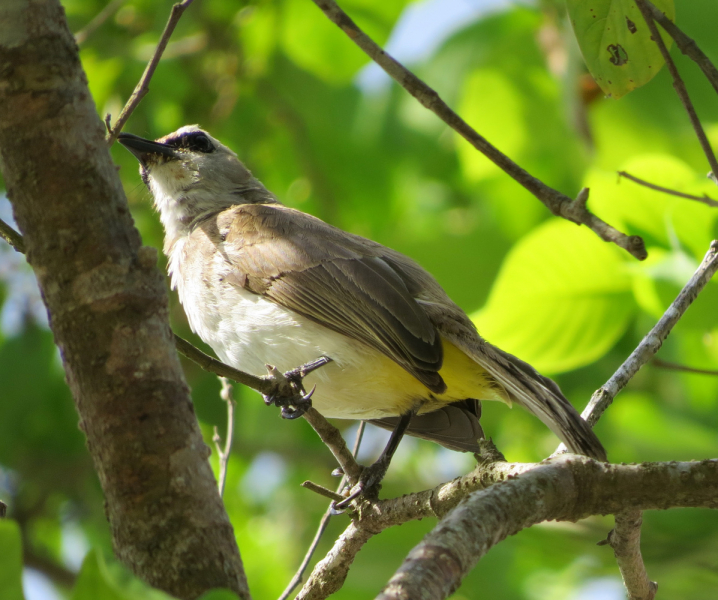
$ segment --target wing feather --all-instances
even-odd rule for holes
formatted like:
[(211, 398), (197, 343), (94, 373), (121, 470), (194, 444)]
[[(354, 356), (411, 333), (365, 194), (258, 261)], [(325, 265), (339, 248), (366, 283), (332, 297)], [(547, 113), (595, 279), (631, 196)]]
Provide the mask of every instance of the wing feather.
[(402, 275), (382, 259), (383, 246), (342, 232), (306, 214), (278, 205), (244, 205), (233, 208), (221, 220), (229, 224), (223, 247), (226, 257), (245, 277), (247, 288), (333, 330), (361, 341), (386, 355), (420, 380), (433, 392), (442, 393), (447, 388), (438, 373), (443, 359), (441, 340), (434, 325), (410, 292)]

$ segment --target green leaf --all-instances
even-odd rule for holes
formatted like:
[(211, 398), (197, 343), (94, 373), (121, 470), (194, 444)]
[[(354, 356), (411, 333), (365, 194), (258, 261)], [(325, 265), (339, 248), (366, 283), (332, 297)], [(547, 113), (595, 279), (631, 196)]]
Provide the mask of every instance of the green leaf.
[(527, 361), (542, 372), (558, 373), (588, 364), (604, 355), (624, 332), (635, 309), (630, 277), (619, 249), (602, 241), (590, 231), (563, 220), (554, 219), (547, 222), (522, 239), (508, 254), (485, 307), (473, 316), (480, 333), (491, 342)]
[(668, 407), (658, 406), (649, 394), (630, 392), (622, 393), (606, 415), (607, 420), (619, 441), (615, 454), (625, 461), (654, 460), (691, 460), (708, 458), (715, 454), (715, 435), (713, 427), (696, 418), (683, 415)]
[[(673, 250), (682, 246), (691, 252), (696, 260), (701, 261), (715, 234), (714, 225), (718, 219), (718, 210), (701, 203), (659, 192), (618, 177), (615, 172), (593, 169), (587, 174), (585, 185), (591, 189), (590, 207), (598, 216), (625, 233), (642, 235), (649, 246), (656, 245)], [(716, 198), (716, 187), (702, 174), (698, 174), (678, 158), (665, 154), (638, 155), (622, 164), (620, 169), (645, 181), (674, 190), (699, 196), (705, 194)]]
[[(298, 65), (327, 82), (338, 84), (348, 84), (363, 65), (369, 62), (367, 55), (352, 42), (343, 31), (334, 24), (312, 3), (301, 0), (285, 0), (280, 31), (280, 40), (287, 55)], [(386, 40), (405, 3), (405, 0), (394, 0), (387, 2), (378, 2), (374, 0), (355, 0), (342, 3), (342, 7), (373, 40), (382, 45)]]
[[(593, 77), (604, 92), (610, 96), (618, 98), (650, 81), (665, 63), (651, 35), (643, 16), (633, 0), (567, 0), (568, 13), (586, 64)], [(674, 0), (655, 0), (654, 4), (672, 20), (675, 16)], [(662, 33), (665, 44), (670, 47), (671, 39)]]
[(0, 600), (23, 600), (22, 583), (22, 547), (19, 527), (16, 522), (3, 518), (0, 522), (0, 557)]
[(86, 557), (84, 561), (70, 600), (94, 600), (98, 598), (105, 600), (128, 600), (123, 593), (111, 582), (103, 559), (99, 551), (93, 550)]
[(113, 561), (108, 564), (100, 551), (92, 550), (85, 558), (70, 600), (171, 600), (170, 596), (158, 590), (152, 588), (137, 578), (118, 563)]
[[(513, 157), (522, 152), (530, 137), (525, 122), (526, 105), (534, 99), (527, 98), (505, 73), (496, 68), (477, 69), (466, 79), (459, 111), (467, 122), (472, 123), (485, 138), (500, 145), (502, 152)], [(460, 138), (457, 150), (467, 178), (471, 180), (479, 180), (500, 173), (500, 168), (464, 140)]]

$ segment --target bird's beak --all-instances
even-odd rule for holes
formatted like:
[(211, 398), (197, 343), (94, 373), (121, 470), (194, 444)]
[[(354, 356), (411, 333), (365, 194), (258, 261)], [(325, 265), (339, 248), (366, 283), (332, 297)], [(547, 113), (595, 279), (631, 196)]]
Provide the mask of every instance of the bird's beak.
[(144, 165), (150, 155), (159, 155), (173, 158), (177, 156), (176, 152), (168, 145), (145, 139), (135, 135), (123, 132), (118, 135), (118, 141), (125, 147)]

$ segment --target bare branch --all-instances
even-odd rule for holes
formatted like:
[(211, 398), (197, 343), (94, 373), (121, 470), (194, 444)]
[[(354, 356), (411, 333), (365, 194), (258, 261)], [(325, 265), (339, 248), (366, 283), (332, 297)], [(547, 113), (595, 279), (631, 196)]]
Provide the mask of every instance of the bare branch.
[(218, 480), (219, 495), (223, 498), (223, 493), (225, 488), (227, 469), (233, 441), (234, 433), (234, 414), (236, 403), (232, 395), (233, 389), (226, 377), (219, 377), (222, 387), (220, 396), (227, 406), (227, 430), (224, 448), (221, 445), (221, 438), (215, 425), (214, 430), (213, 441), (217, 450), (219, 459), (220, 469)]
[(174, 340), (178, 352), (205, 370), (221, 377), (225, 377), (252, 388), (261, 393), (268, 394), (273, 391), (272, 384), (269, 377), (258, 377), (238, 370), (210, 356), (179, 336), (174, 333)]
[(339, 493), (322, 486), (311, 481), (307, 480), (302, 483), (301, 486), (309, 490), (333, 501), (339, 502), (345, 499), (344, 496), (340, 495)]
[(700, 49), (694, 40), (681, 31), (668, 17), (649, 0), (644, 0), (651, 12), (653, 19), (660, 24), (665, 31), (671, 36), (682, 53), (692, 59), (701, 69), (718, 94), (718, 70), (704, 53)]
[(659, 585), (648, 578), (640, 547), (642, 517), (641, 511), (632, 509), (615, 514), (615, 527), (608, 535), (607, 539), (598, 545), (609, 544), (613, 550), (630, 600), (654, 600)]
[(38, 570), (51, 580), (55, 584), (63, 588), (68, 591), (73, 588), (77, 580), (77, 574), (67, 568), (61, 564), (45, 556), (34, 551), (26, 539), (23, 545), (23, 566)]
[(617, 465), (597, 462), (582, 456), (565, 454), (536, 466), (526, 473), (472, 494), (453, 510), (415, 547), (378, 597), (383, 600), (414, 598), (425, 600), (442, 600), (455, 591), (464, 577), (490, 548), (522, 529), (547, 520), (576, 521), (591, 515), (617, 513), (627, 510), (663, 509), (678, 506), (718, 508), (718, 459), (695, 462), (644, 463), (639, 465)]
[(18, 252), (24, 254), (25, 252), (25, 248), (24, 241), (21, 235), (9, 225), (0, 219), (0, 236)]
[(297, 596), (295, 600), (323, 600), (342, 587), (352, 563), (357, 554), (368, 540), (380, 531), (373, 532), (367, 528), (359, 526), (353, 521), (336, 541), (333, 547), (328, 553), (325, 558), (316, 565), (309, 578)]
[(355, 483), (359, 478), (363, 469), (356, 461), (348, 448), (344, 439), (338, 429), (332, 425), (314, 408), (309, 408), (303, 416), (315, 430), (325, 445), (327, 445), (336, 459), (344, 473), (348, 477), (350, 482)]
[(639, 236), (628, 236), (620, 232), (591, 213), (586, 209), (587, 189), (578, 199), (574, 200), (548, 186), (530, 174), (491, 144), (471, 127), (448, 106), (433, 89), (389, 55), (361, 30), (341, 8), (332, 0), (313, 0), (329, 19), (334, 23), (371, 58), (425, 107), (433, 112), (449, 126), (538, 199), (554, 214), (578, 224), (586, 225), (602, 239), (616, 244), (640, 260), (645, 259), (647, 255), (643, 241)]
[(694, 274), (675, 299), (658, 322), (614, 374), (607, 383), (594, 393), (582, 416), (591, 426), (595, 424), (606, 409), (612, 402), (614, 397), (623, 389), (640, 368), (648, 362), (656, 353), (669, 333), (713, 275), (718, 269), (718, 241), (713, 241), (703, 260)]
[(653, 184), (632, 175), (624, 171), (619, 171), (618, 175), (648, 188), (671, 195), (700, 202), (712, 207), (718, 207), (718, 201), (712, 199), (706, 195), (702, 196), (697, 196), (681, 192)]
[(149, 83), (176, 26), (183, 13), (193, 0), (184, 0), (173, 5), (170, 16), (155, 51), (133, 93), (118, 117), (113, 128), (109, 131), (106, 137), (107, 146), (112, 146), (124, 125), (140, 102), (149, 91)]
[(713, 173), (718, 173), (718, 163), (705, 133), (691, 101), (684, 83), (656, 26), (651, 9), (644, 0), (636, 0), (636, 4), (642, 13), (651, 33), (652, 38), (658, 47), (661, 54), (673, 79), (673, 85), (676, 92), (688, 115), (697, 137)]
[(324, 559), (318, 563), (297, 598), (301, 599), (310, 598), (314, 600), (323, 599), (340, 588), (356, 555), (371, 537), (390, 527), (402, 524), (409, 521), (427, 518), (442, 518), (472, 491), (480, 490), (529, 470), (536, 465), (531, 464), (496, 462), (490, 460), (480, 464), (469, 474), (432, 489), (391, 499), (363, 503), (355, 521), (347, 529)]
[[(278, 600), (286, 600), (291, 593), (302, 580), (305, 571), (331, 518), (335, 513), (333, 509), (333, 504), (330, 504), (323, 516), (321, 520), (316, 533), (296, 573)], [(366, 425), (366, 421), (361, 421), (358, 426), (352, 453), (355, 458), (357, 457), (362, 440)], [(347, 476), (343, 475), (337, 489), (338, 493), (342, 491), (347, 482)], [(339, 496), (339, 500), (343, 500), (343, 496)], [(332, 498), (333, 502), (338, 499)]]
[(108, 19), (128, 0), (111, 0), (84, 28), (75, 34), (75, 40), (78, 46), (80, 46)]
[(700, 369), (666, 361), (657, 358), (652, 360), (652, 365), (657, 366), (655, 367), (671, 370), (675, 370), (690, 373), (714, 376), (718, 376), (718, 370)]

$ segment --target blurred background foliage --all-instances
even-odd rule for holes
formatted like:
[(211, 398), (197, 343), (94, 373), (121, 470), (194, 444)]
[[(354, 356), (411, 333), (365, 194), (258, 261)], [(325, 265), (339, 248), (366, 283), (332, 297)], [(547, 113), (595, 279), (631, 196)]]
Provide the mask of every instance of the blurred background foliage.
[[(642, 264), (587, 230), (551, 217), (542, 205), (387, 79), (309, 0), (196, 0), (180, 22), (146, 97), (125, 130), (154, 139), (188, 123), (198, 123), (233, 149), (283, 202), (407, 253), (430, 270), (491, 341), (555, 377), (579, 409), (629, 354), (688, 279), (717, 233), (718, 209), (653, 192), (616, 176), (619, 170), (686, 193), (718, 195), (704, 175), (708, 168), (664, 68), (652, 82), (617, 101), (604, 98), (587, 73), (560, 2), (549, 0), (522, 3), (482, 0), (346, 0), (340, 4), (373, 37), (407, 62), (482, 134), (543, 181), (574, 198), (583, 185), (591, 188), (589, 208), (614, 226), (645, 238), (650, 257)], [(10, 521), (0, 522), (0, 600), (20, 599), (19, 560), (24, 552), (24, 596), (29, 600), (60, 598), (160, 598), (122, 573), (112, 558), (101, 494), (31, 275), (20, 256), (0, 244), (0, 374), (3, 401), (0, 422), (0, 497), (9, 504)], [(255, 598), (277, 598), (296, 569), (326, 506), (324, 500), (298, 487), (307, 478), (332, 487), (332, 458), (305, 422), (285, 422), (252, 391), (238, 388), (237, 432), (225, 496)], [(547, 523), (522, 532), (495, 547), (459, 588), (454, 598), (494, 597), (509, 600), (619, 599), (625, 597), (610, 549), (596, 546), (612, 526), (611, 518), (592, 518), (577, 524)], [(676, 372), (647, 365), (597, 424), (597, 431), (613, 461), (685, 460), (718, 457), (718, 377)], [(170, 0), (128, 0), (81, 45), (81, 57), (100, 116), (117, 115), (139, 78), (166, 21)], [(649, 574), (659, 580), (662, 595), (673, 600), (714, 598), (718, 580), (718, 514), (700, 509), (645, 514), (644, 548)], [(434, 522), (424, 521), (395, 528), (370, 541), (360, 554), (338, 599), (371, 598)], [(707, 287), (659, 352), (661, 359), (703, 369), (718, 369), (718, 282)], [(468, 471), (474, 459), (414, 439), (404, 441), (383, 487), (386, 497), (418, 490)], [(537, 420), (520, 410), (485, 403), (483, 426), (511, 461), (540, 461), (558, 442)], [(116, 145), (112, 150), (144, 243), (162, 247), (162, 232), (131, 155)], [(202, 428), (210, 445), (213, 426), (225, 431), (226, 417), (217, 379), (184, 362)], [(718, 4), (711, 0), (679, 4), (676, 21), (716, 61)], [(718, 102), (699, 70), (673, 50), (712, 143), (718, 146)], [(103, 0), (64, 0), (71, 27), (78, 32), (105, 6)], [(369, 431), (360, 457), (370, 461), (385, 442), (383, 432)], [(199, 345), (173, 295), (173, 327)], [(321, 557), (347, 522), (347, 517), (334, 518), (316, 556)], [(350, 440), (357, 425), (340, 422)], [(6, 200), (0, 216), (11, 219)]]

